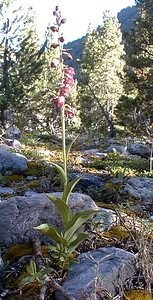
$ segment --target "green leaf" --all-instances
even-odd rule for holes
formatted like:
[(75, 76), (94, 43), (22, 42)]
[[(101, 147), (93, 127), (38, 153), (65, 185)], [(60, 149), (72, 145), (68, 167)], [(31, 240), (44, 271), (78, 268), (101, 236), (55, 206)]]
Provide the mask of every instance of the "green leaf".
[(79, 227), (89, 219), (95, 215), (99, 211), (89, 210), (82, 210), (84, 211), (80, 211), (74, 214), (68, 224), (64, 234), (64, 238), (68, 241), (70, 240), (72, 236)]
[(27, 266), (27, 273), (31, 275), (36, 275), (37, 272), (36, 267), (36, 263), (32, 260), (31, 259), (29, 266)]
[(40, 271), (41, 275), (49, 274), (53, 272), (54, 272), (56, 271), (52, 268), (47, 268), (45, 269), (44, 269)]
[(59, 251), (55, 245), (50, 245), (48, 246), (49, 250), (50, 250), (54, 252), (58, 253)]
[(69, 197), (72, 190), (73, 190), (75, 186), (78, 182), (83, 176), (80, 176), (76, 178), (69, 182), (68, 182), (66, 186), (63, 194), (63, 198), (62, 198), (65, 203), (68, 203)]
[(61, 199), (57, 197), (52, 196), (48, 194), (46, 194), (49, 199), (53, 202), (59, 211), (59, 212), (61, 216), (64, 228), (66, 228), (68, 223), (71, 219), (72, 217), (72, 213), (70, 207)]
[(52, 162), (50, 163), (56, 168), (59, 173), (60, 177), (64, 184), (65, 183), (67, 182), (67, 178), (63, 168), (57, 164)]
[(68, 246), (68, 249), (70, 255), (76, 248), (77, 248), (80, 243), (88, 237), (88, 234), (86, 233), (80, 233), (82, 232), (76, 234), (76, 238), (71, 242), (70, 243)]
[(66, 160), (68, 160), (69, 153), (73, 144), (76, 140), (78, 137), (77, 135), (76, 137), (68, 146), (66, 150)]
[(54, 226), (52, 226), (49, 224), (42, 224), (36, 227), (33, 228), (42, 232), (42, 233), (50, 238), (57, 243), (62, 243), (64, 245), (66, 244), (66, 240), (61, 236), (61, 233), (58, 227)]
[(19, 287), (22, 287), (30, 283), (31, 283), (36, 280), (36, 277), (34, 276), (25, 276), (27, 277), (23, 278), (19, 284)]

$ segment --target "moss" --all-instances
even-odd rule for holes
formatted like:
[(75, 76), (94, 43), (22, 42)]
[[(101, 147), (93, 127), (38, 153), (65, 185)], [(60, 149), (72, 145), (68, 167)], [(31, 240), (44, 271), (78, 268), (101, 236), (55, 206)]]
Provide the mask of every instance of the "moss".
[(126, 230), (123, 226), (119, 225), (118, 225), (111, 227), (104, 235), (105, 237), (119, 239), (119, 240), (123, 240), (129, 237), (129, 233), (128, 230)]
[[(8, 261), (14, 261), (21, 257), (25, 255), (31, 255), (33, 254), (33, 250), (32, 245), (28, 244), (18, 244), (14, 246), (13, 246), (6, 251), (3, 255), (2, 257), (5, 264)], [(41, 249), (43, 257), (48, 257), (49, 248), (46, 246), (42, 246)]]
[(129, 291), (125, 291), (123, 300), (152, 300), (153, 298), (152, 299), (152, 295), (149, 291), (139, 290), (131, 290)]
[(109, 190), (115, 190), (113, 189), (118, 190), (119, 190), (122, 184), (120, 181), (115, 181), (117, 182), (109, 182), (105, 183), (105, 187)]
[(27, 190), (28, 189), (32, 189), (40, 187), (41, 179), (37, 179), (39, 180), (33, 180), (25, 184), (25, 189)]
[(28, 162), (28, 170), (23, 173), (25, 177), (26, 176), (30, 176), (34, 175), (41, 176), (48, 175), (51, 171), (51, 166), (42, 161), (30, 161), (32, 162)]
[(11, 260), (12, 261), (17, 260), (18, 258), (23, 256), (26, 255), (32, 254), (32, 247), (28, 244), (24, 245), (26, 244), (18, 244), (12, 247), (7, 251), (3, 254), (2, 258), (3, 258), (4, 263), (6, 263), (6, 262)]
[(101, 201), (96, 201), (96, 205), (102, 208), (114, 210), (115, 206), (114, 205), (110, 203), (106, 203)]
[(7, 184), (13, 182), (18, 182), (23, 180), (23, 175), (14, 174), (12, 175), (4, 176), (3, 179), (4, 184)]

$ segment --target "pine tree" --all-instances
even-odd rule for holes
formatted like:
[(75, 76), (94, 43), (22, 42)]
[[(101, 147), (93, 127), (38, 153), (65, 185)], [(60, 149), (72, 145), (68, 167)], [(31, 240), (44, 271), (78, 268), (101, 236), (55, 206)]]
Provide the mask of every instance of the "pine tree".
[[(81, 63), (82, 69), (81, 77), (83, 85), (82, 91), (80, 91), (80, 96), (82, 116), (88, 111), (89, 119), (88, 117), (90, 131), (93, 127), (98, 131), (108, 134), (109, 130), (111, 136), (115, 136), (114, 123), (115, 119), (114, 110), (118, 100), (122, 92), (122, 83), (119, 74), (122, 73), (124, 62), (122, 58), (123, 54), (124, 54), (122, 42), (122, 35), (120, 29), (120, 25), (116, 17), (114, 17), (107, 13), (108, 14), (104, 14), (103, 25), (96, 30), (89, 30), (85, 44), (83, 55), (83, 59)], [(87, 110), (83, 110), (85, 106)]]
[(6, 115), (5, 113), (9, 107), (10, 103), (12, 100), (12, 82), (11, 77), (12, 73), (12, 69), (14, 65), (14, 60), (15, 44), (17, 37), (18, 32), (19, 34), (20, 28), (20, 21), (23, 20), (23, 16), (20, 8), (16, 10), (13, 9), (14, 1), (12, 0), (4, 0), (1, 4), (0, 10), (1, 14), (2, 25), (1, 32), (2, 39), (0, 45), (0, 63), (1, 67), (0, 72), (1, 79), (0, 92), (0, 118), (2, 126), (5, 128), (6, 124)]
[(139, 135), (146, 134), (150, 136), (153, 128), (153, 101), (152, 97), (153, 91), (153, 37), (152, 33), (153, 23), (153, 0), (139, 0), (141, 1), (136, 1), (138, 13), (138, 17), (135, 22), (135, 27), (128, 33), (124, 33), (126, 52), (127, 52), (126, 61), (127, 65), (125, 70), (126, 78), (124, 89), (124, 94), (121, 98), (116, 112), (118, 117), (119, 123), (125, 127), (130, 132), (134, 134)]
[(13, 88), (14, 100), (12, 104), (11, 109), (12, 113), (15, 118), (17, 124), (23, 131), (23, 127), (28, 125), (35, 128), (39, 128), (39, 120), (38, 115), (40, 114), (39, 107), (39, 102), (41, 101), (41, 97), (39, 97), (39, 93), (40, 75), (43, 69), (44, 57), (42, 49), (40, 49), (38, 36), (36, 30), (35, 15), (35, 11), (30, 7), (29, 7), (24, 23), (24, 27), (21, 33), (18, 37), (18, 48), (15, 54), (15, 62), (14, 75)]

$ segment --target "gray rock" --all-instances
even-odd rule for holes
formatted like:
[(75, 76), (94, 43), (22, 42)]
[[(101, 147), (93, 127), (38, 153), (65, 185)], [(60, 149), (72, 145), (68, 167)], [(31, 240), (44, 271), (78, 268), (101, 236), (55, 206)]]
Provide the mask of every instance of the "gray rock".
[(1, 167), (2, 165), (1, 170), (2, 175), (20, 174), (21, 174), (28, 169), (27, 160), (28, 159), (24, 156), (18, 153), (12, 153), (4, 150), (0, 150), (0, 157)]
[[(39, 237), (41, 241), (47, 242), (51, 243), (51, 240), (44, 236), (38, 231), (32, 228), (43, 223), (49, 223), (58, 226), (62, 229), (62, 224), (60, 216), (58, 211), (55, 206), (52, 202), (45, 194), (32, 193), (28, 193), (24, 196), (16, 196), (0, 202), (0, 246), (9, 247), (16, 244), (23, 243), (28, 243), (33, 238)], [(90, 209), (98, 210), (97, 206), (94, 202), (89, 196), (77, 193), (71, 193), (69, 200), (69, 204), (72, 210), (72, 214), (79, 210)], [(50, 195), (61, 198), (62, 193), (58, 192), (56, 193), (50, 193)]]
[(9, 146), (4, 144), (0, 144), (0, 150), (6, 150), (6, 151), (10, 149), (10, 147)]
[[(62, 287), (69, 292), (71, 296), (75, 297), (76, 300), (86, 299), (90, 300), (95, 299), (104, 299), (102, 298), (96, 298), (96, 292), (100, 291), (102, 296), (102, 290), (106, 290), (112, 297), (116, 296), (117, 294), (121, 292), (123, 286), (127, 279), (132, 278), (136, 273), (136, 266), (135, 255), (124, 250), (113, 247), (108, 248), (100, 248), (97, 250), (84, 253), (78, 256), (80, 263), (76, 265), (72, 265), (72, 270), (68, 271), (67, 277), (65, 282), (63, 283)], [(65, 300), (66, 298), (58, 292), (56, 292), (56, 300)]]
[[(80, 191), (80, 188), (82, 192), (83, 192), (90, 188), (90, 187), (94, 188), (93, 187), (97, 188), (104, 187), (104, 184), (99, 176), (94, 175), (90, 174), (85, 174), (80, 180), (77, 185), (76, 189)], [(81, 173), (70, 173), (69, 176), (69, 180), (71, 180), (78, 177), (82, 175)]]
[(13, 127), (9, 127), (7, 130), (7, 133), (6, 134), (8, 138), (13, 138), (20, 139), (20, 132), (19, 128), (15, 127), (17, 126), (11, 126)]
[(151, 150), (150, 147), (141, 143), (135, 143), (131, 145), (128, 147), (128, 150), (130, 154), (139, 155), (143, 157), (149, 157), (150, 155)]
[(14, 194), (14, 190), (10, 188), (6, 187), (1, 187), (0, 185), (0, 194), (1, 196), (6, 195), (13, 195)]
[(113, 145), (109, 146), (106, 150), (106, 153), (117, 153), (127, 155), (128, 154), (127, 147), (122, 146), (118, 145)]
[(146, 202), (150, 201), (149, 202), (153, 203), (153, 178), (141, 177), (133, 177), (129, 179), (128, 180), (125, 185), (123, 189), (123, 192), (125, 192), (131, 195), (135, 198)]
[(105, 231), (109, 229), (113, 223), (117, 222), (117, 216), (115, 212), (113, 210), (104, 208), (99, 208), (99, 213), (95, 216), (94, 217), (92, 221), (94, 227), (95, 225), (96, 227), (96, 222), (97, 224), (97, 225), (100, 231)]
[(100, 151), (99, 150), (99, 149), (89, 149), (82, 152), (85, 154), (95, 154)]
[(0, 253), (0, 289), (2, 287), (4, 279), (4, 265), (1, 255), (1, 250)]

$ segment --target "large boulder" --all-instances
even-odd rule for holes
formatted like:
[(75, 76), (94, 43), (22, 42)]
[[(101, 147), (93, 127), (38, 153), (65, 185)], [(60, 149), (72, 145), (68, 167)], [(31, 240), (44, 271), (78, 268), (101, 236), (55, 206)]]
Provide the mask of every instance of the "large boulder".
[[(153, 212), (153, 178), (141, 177), (132, 177), (130, 178), (129, 178), (123, 187), (124, 188), (120, 191), (122, 195), (123, 194), (127, 194), (131, 196), (135, 199), (138, 200), (138, 205), (139, 203), (140, 207), (142, 210), (147, 209), (150, 214), (152, 214)], [(136, 208), (136, 203), (135, 206)]]
[[(28, 243), (34, 238), (38, 238), (44, 242), (52, 242), (48, 238), (44, 236), (38, 231), (32, 228), (43, 223), (49, 223), (58, 226), (62, 228), (61, 218), (58, 211), (55, 206), (52, 202), (44, 193), (40, 194), (38, 193), (28, 192), (23, 196), (17, 196), (10, 198), (7, 200), (0, 200), (0, 246), (9, 247), (21, 243)], [(83, 210), (90, 209), (99, 210), (95, 203), (89, 196), (77, 193), (71, 193), (69, 200), (69, 204), (72, 210), (72, 214), (79, 210)], [(61, 198), (62, 194), (60, 191), (56, 193), (50, 193), (50, 195)]]
[(21, 174), (27, 170), (28, 170), (27, 159), (26, 157), (21, 154), (17, 153), (12, 153), (5, 150), (0, 150), (0, 173), (3, 175), (20, 174)]
[(150, 202), (153, 204), (153, 178), (141, 177), (133, 177), (129, 179), (128, 180), (125, 185), (123, 191), (126, 192), (135, 198), (147, 202), (149, 201)]
[(133, 143), (135, 144), (131, 144), (128, 148), (128, 152), (133, 155), (140, 155), (142, 157), (148, 157), (150, 156), (151, 148), (148, 146), (144, 144), (140, 143)]
[[(136, 266), (135, 255), (122, 249), (111, 247), (109, 248), (100, 248), (94, 251), (90, 251), (82, 254), (78, 256), (80, 263), (76, 265), (72, 265), (72, 270), (68, 271), (66, 279), (62, 286), (65, 290), (69, 291), (70, 295), (77, 300), (84, 299), (105, 299), (106, 292), (113, 297), (120, 293), (123, 287), (125, 282), (130, 279), (136, 275)], [(66, 298), (58, 291), (55, 296), (57, 300), (66, 300)]]

